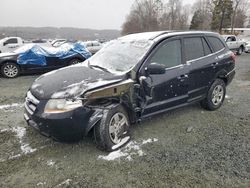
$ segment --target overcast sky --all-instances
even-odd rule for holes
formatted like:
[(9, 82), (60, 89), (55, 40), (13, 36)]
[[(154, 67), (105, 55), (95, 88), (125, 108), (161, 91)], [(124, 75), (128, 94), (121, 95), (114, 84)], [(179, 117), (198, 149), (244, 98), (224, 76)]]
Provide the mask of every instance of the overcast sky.
[[(62, 27), (75, 27), (80, 28), (103, 29), (121, 29), (121, 26), (129, 12), (134, 0), (0, 0), (0, 26), (28, 26), (41, 27), (45, 26)], [(187, 2), (191, 3), (196, 0), (186, 0), (183, 2)]]

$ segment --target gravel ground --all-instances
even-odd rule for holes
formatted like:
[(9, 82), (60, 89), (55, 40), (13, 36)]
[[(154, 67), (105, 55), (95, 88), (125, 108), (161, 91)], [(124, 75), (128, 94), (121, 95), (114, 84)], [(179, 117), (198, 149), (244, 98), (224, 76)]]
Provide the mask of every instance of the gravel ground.
[(70, 144), (60, 143), (44, 137), (31, 128), (27, 127), (23, 119), (23, 101), (26, 91), (37, 76), (23, 76), (16, 79), (6, 79), (0, 78), (0, 176), (0, 187), (110, 187), (250, 187), (250, 60), (250, 54), (244, 54), (237, 57), (237, 74), (231, 85), (227, 89), (227, 94), (224, 105), (218, 110), (213, 112), (203, 110), (198, 104), (169, 112), (152, 118), (132, 127), (132, 141), (124, 148), (115, 152), (107, 153), (98, 150), (91, 137), (85, 138), (79, 142)]

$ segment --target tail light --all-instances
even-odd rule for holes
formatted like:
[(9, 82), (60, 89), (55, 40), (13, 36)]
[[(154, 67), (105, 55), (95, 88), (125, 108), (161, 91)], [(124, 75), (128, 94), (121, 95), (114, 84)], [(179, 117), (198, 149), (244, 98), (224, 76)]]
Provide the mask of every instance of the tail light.
[(235, 64), (236, 59), (236, 56), (232, 51), (231, 56), (231, 57)]

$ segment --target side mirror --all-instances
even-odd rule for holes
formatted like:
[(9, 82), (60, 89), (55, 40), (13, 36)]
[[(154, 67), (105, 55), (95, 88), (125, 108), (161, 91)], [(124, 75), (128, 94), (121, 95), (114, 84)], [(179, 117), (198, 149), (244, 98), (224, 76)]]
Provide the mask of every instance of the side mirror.
[(3, 46), (5, 46), (9, 43), (5, 42), (4, 41)]
[(156, 63), (152, 63), (148, 65), (145, 69), (146, 75), (160, 74), (164, 74), (166, 72), (165, 67), (166, 66)]

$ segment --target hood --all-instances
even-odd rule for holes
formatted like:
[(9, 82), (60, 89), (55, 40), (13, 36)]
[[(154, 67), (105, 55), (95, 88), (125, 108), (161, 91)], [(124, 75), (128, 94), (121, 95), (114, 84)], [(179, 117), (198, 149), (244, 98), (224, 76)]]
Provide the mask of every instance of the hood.
[(94, 69), (81, 65), (75, 65), (60, 69), (44, 74), (34, 81), (33, 85), (31, 86), (30, 90), (33, 95), (39, 99), (47, 99), (72, 98), (79, 97), (87, 91), (98, 88), (104, 86), (120, 82), (124, 79), (125, 75), (117, 75), (110, 73), (104, 72), (100, 70)]

